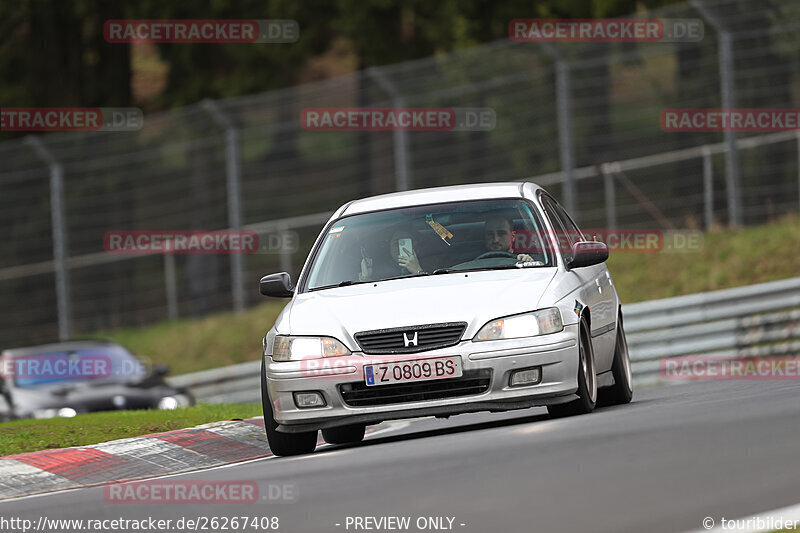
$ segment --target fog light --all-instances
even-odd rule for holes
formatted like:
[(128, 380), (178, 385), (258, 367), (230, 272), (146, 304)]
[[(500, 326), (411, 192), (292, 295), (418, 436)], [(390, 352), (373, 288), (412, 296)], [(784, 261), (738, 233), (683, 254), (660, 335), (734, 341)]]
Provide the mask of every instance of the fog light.
[(319, 392), (294, 392), (294, 399), (295, 403), (298, 408), (305, 408), (322, 407), (326, 405), (324, 398)]
[(510, 387), (529, 385), (535, 384), (541, 381), (541, 367), (535, 367), (533, 368), (519, 370), (512, 373), (509, 382)]

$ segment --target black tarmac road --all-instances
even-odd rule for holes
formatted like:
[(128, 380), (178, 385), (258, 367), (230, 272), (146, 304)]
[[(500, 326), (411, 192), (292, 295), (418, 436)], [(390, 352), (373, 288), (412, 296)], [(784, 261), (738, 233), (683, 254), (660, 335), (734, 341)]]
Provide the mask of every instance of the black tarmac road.
[[(755, 381), (747, 382), (708, 382), (637, 389), (631, 405), (600, 409), (589, 415), (551, 421), (542, 408), (498, 414), (461, 415), (447, 420), (423, 419), (389, 424), (356, 446), (322, 446), (312, 455), (290, 458), (273, 458), (161, 479), (165, 481), (256, 481), (263, 501), (255, 504), (168, 505), (107, 503), (102, 488), (90, 488), (0, 503), (0, 518), (71, 519), (159, 518), (175, 521), (205, 517), (196, 529), (209, 531), (244, 530), (221, 518), (212, 528), (211, 517), (278, 517), (278, 531), (297, 533), (352, 531), (452, 531), (474, 533), (583, 532), (599, 533), (688, 531), (701, 528), (703, 518), (739, 518), (800, 502), (800, 384), (789, 381)], [(389, 517), (409, 518), (408, 528), (392, 521), (379, 528), (377, 520)], [(275, 503), (280, 487), (289, 501)]]

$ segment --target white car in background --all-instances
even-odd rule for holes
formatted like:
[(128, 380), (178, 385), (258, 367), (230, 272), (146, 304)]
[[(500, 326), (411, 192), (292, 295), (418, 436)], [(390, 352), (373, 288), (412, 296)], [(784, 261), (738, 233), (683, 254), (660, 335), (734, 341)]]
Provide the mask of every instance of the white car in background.
[(605, 263), (609, 251), (604, 244), (587, 240), (561, 206), (544, 189), (532, 183), (496, 183), (436, 188), (389, 194), (349, 202), (335, 212), (317, 239), (294, 287), (287, 272), (265, 276), (259, 284), (263, 295), (292, 298), (263, 340), (262, 396), (266, 430), (271, 450), (276, 456), (309, 453), (315, 449), (319, 429), (327, 443), (355, 443), (364, 438), (365, 426), (392, 419), (426, 416), (443, 417), (463, 413), (546, 406), (552, 417), (591, 413), (598, 402), (623, 405), (632, 399), (630, 363), (622, 322), (620, 301)]

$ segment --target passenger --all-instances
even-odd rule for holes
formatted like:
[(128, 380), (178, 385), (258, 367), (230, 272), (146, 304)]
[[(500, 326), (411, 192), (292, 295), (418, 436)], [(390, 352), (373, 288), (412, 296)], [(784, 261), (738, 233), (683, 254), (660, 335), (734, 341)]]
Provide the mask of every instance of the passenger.
[[(413, 274), (420, 274), (424, 272), (416, 252), (418, 248), (410, 230), (399, 228), (393, 232), (389, 242), (388, 256), (392, 259), (390, 263), (376, 273), (373, 258), (363, 257), (361, 263), (361, 270), (358, 276), (359, 281), (370, 281), (398, 277)], [(401, 247), (400, 241), (404, 239), (410, 239), (412, 248)]]

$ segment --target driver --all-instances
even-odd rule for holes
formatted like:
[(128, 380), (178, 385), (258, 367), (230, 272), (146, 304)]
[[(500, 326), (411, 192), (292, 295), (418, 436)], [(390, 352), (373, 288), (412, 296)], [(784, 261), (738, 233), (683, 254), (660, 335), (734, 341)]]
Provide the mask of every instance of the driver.
[[(512, 221), (505, 217), (500, 215), (494, 215), (487, 219), (485, 223), (485, 227), (484, 240), (487, 252), (505, 252), (513, 256), (512, 239)], [(524, 262), (534, 262), (533, 258), (527, 254), (516, 254), (516, 260)]]

